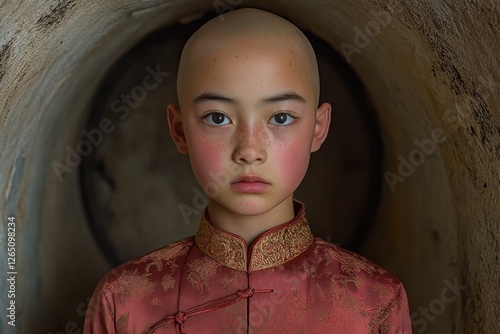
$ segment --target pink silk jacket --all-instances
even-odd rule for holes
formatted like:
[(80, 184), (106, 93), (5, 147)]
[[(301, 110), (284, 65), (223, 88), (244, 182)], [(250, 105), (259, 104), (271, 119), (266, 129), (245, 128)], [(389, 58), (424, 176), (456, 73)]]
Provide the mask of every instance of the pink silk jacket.
[(196, 235), (180, 241), (123, 264), (106, 275), (97, 286), (88, 308), (83, 334), (122, 333), (152, 334), (175, 333), (195, 334), (202, 333), (245, 334), (250, 333), (297, 334), (301, 333), (380, 334), (412, 333), (407, 298), (403, 284), (393, 275), (366, 259), (313, 236), (306, 220), (304, 206), (295, 201), (295, 218), (264, 233), (249, 248), (241, 237), (227, 232), (210, 223), (205, 212)]

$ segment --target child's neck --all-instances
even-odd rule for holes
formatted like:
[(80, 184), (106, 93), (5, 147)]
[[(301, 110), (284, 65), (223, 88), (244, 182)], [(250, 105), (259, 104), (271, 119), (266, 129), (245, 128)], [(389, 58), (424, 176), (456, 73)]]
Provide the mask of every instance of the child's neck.
[(208, 212), (211, 223), (224, 230), (242, 237), (246, 241), (248, 248), (261, 235), (265, 232), (273, 228), (294, 219), (294, 213), (293, 198), (291, 197), (267, 212), (257, 215), (242, 215), (228, 210), (215, 201), (209, 201), (208, 208)]

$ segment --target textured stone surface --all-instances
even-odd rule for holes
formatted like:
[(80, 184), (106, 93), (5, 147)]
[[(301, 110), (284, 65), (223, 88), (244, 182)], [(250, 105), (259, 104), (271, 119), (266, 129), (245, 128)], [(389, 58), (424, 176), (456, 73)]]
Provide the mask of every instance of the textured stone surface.
[[(499, 89), (500, 7), (495, 2), (477, 1), (304, 1), (240, 1), (240, 6), (256, 6), (272, 10), (311, 30), (341, 52), (349, 44), (354, 53), (347, 57), (371, 96), (378, 113), (384, 149), (384, 170), (397, 174), (400, 159), (409, 159), (418, 147), (415, 142), (431, 138), (437, 130), (445, 140), (418, 161), (420, 165), (391, 188), (382, 174), (383, 190), (378, 215), (363, 253), (392, 270), (402, 279), (408, 291), (415, 322), (414, 332), (441, 333), (495, 333), (500, 315), (498, 303), (500, 271), (498, 255), (500, 251), (500, 136)], [(65, 161), (65, 145), (77, 145), (88, 118), (89, 105), (101, 80), (117, 59), (153, 31), (200, 10), (214, 10), (212, 1), (62, 1), (26, 2), (7, 0), (0, 4), (0, 176), (1, 248), (5, 247), (6, 217), (12, 214), (17, 216), (17, 327), (7, 326), (5, 317), (0, 318), (1, 331), (6, 333), (69, 332), (73, 322), (81, 326), (86, 300), (100, 275), (109, 268), (95, 244), (86, 224), (78, 187), (78, 172), (66, 173), (61, 183), (52, 170), (52, 161)], [(453, 302), (443, 303), (442, 292), (454, 281), (466, 286)], [(430, 308), (431, 316), (425, 321), (418, 308)], [(363, 41), (359, 38), (358, 28), (373, 35)], [(0, 307), (5, 309), (7, 298), (1, 296)], [(6, 259), (2, 256), (0, 263), (6, 269)], [(75, 277), (81, 283), (75, 288)], [(6, 281), (0, 283), (5, 292)]]

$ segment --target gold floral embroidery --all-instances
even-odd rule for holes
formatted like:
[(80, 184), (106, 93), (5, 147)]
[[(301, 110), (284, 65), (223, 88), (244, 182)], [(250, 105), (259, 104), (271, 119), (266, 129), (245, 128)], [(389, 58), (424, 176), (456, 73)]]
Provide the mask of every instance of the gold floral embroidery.
[(291, 222), (280, 226), (266, 233), (256, 240), (253, 246), (249, 271), (253, 271), (260, 270), (276, 266), (284, 263), (292, 259), (302, 253), (313, 241), (313, 236), (306, 220), (304, 211), (302, 209), (295, 220)]
[(198, 246), (204, 253), (218, 262), (236, 270), (245, 271), (247, 262), (246, 255), (246, 244), (244, 240), (238, 237), (229, 234), (211, 225), (203, 214), (195, 239)]
[(378, 266), (359, 255), (337, 247), (320, 239), (316, 239), (316, 245), (320, 248), (324, 250), (324, 255), (319, 255), (326, 259), (327, 267), (330, 267), (333, 262), (341, 264), (341, 272), (350, 276), (355, 276), (362, 271), (371, 276), (378, 274), (382, 275), (387, 273), (384, 269)]
[(173, 289), (175, 285), (175, 281), (171, 275), (172, 274), (166, 274), (168, 275), (164, 275), (162, 279), (161, 285), (164, 291), (166, 292), (171, 289)]
[(172, 266), (176, 267), (175, 260), (179, 257), (187, 254), (193, 243), (191, 238), (187, 238), (171, 244), (170, 245), (154, 251), (141, 257), (138, 259), (132, 261), (133, 264), (140, 264), (145, 262), (149, 262), (148, 266), (146, 270), (149, 273), (149, 267), (153, 265), (156, 266), (158, 271), (161, 271), (164, 263)]
[(124, 313), (123, 315), (118, 318), (116, 325), (117, 331), (121, 332), (122, 331), (126, 331), (129, 325), (129, 313)]
[(156, 306), (162, 305), (161, 304), (161, 300), (160, 298), (156, 296), (156, 297), (153, 298), (151, 302), (151, 305)]
[[(120, 296), (120, 301), (123, 305), (125, 302), (123, 298), (126, 296), (132, 296), (136, 300), (142, 300), (145, 296), (149, 295), (153, 292), (155, 288), (155, 284), (151, 282), (149, 278), (150, 274), (140, 274), (137, 268), (133, 271), (124, 270), (116, 281), (112, 283), (111, 287), (116, 295)], [(132, 290), (131, 287), (135, 287)]]
[[(313, 241), (313, 236), (308, 225), (305, 215), (304, 206), (299, 202), (295, 201), (295, 207), (298, 208), (296, 217), (291, 221), (281, 225), (265, 233), (256, 240), (251, 248), (251, 254), (248, 267), (248, 271), (255, 271), (275, 267), (280, 265), (292, 259), (302, 253)], [(201, 220), (198, 232), (195, 238), (197, 246), (206, 254), (218, 262), (233, 269), (241, 271), (247, 271), (247, 264), (248, 260), (247, 246), (244, 240), (239, 237), (226, 232), (212, 225), (207, 219), (206, 211)]]
[[(162, 259), (157, 253), (150, 256), (150, 261), (136, 260), (113, 271), (99, 285), (90, 304), (87, 322), (93, 332), (112, 331), (123, 333), (142, 333), (167, 315), (176, 315), (177, 298), (193, 298), (192, 287), (195, 295), (204, 294), (201, 299), (210, 301), (233, 293), (250, 283), (257, 283), (265, 288), (274, 288), (274, 293), (268, 298), (256, 298), (250, 301), (242, 300), (233, 305), (208, 315), (213, 322), (197, 317), (189, 318), (188, 323), (196, 327), (201, 323), (202, 329), (195, 332), (205, 332), (217, 327), (217, 333), (229, 333), (242, 332), (257, 333), (267, 330), (274, 333), (327, 333), (331, 332), (376, 334), (390, 332), (396, 334), (409, 333), (411, 329), (407, 298), (403, 287), (396, 278), (368, 260), (316, 238), (313, 244), (292, 260), (249, 274), (245, 271), (233, 270), (222, 266), (225, 260), (216, 261), (196, 246), (188, 257), (182, 258), (173, 253)], [(302, 216), (298, 214), (294, 220), (270, 230), (259, 238), (259, 242), (269, 243), (286, 229), (301, 224)], [(220, 237), (229, 239), (238, 237), (216, 229)], [(253, 251), (253, 256), (264, 253), (256, 242)], [(179, 248), (183, 253), (192, 246), (195, 238), (189, 238), (188, 247)], [(162, 328), (157, 331), (176, 331), (178, 327), (174, 325), (169, 328)], [(292, 243), (293, 247), (308, 244)], [(180, 282), (185, 285), (185, 289), (179, 289)], [(244, 253), (252, 264), (253, 258)], [(223, 288), (229, 293), (220, 293)], [(299, 228), (298, 235), (305, 230)], [(221, 324), (217, 323), (219, 318), (223, 319)]]
[(223, 276), (220, 281), (222, 287), (226, 290), (227, 294), (231, 294), (232, 293), (240, 288), (241, 280), (242, 274), (240, 271), (232, 270), (227, 274), (225, 275), (221, 275)]
[(190, 284), (196, 288), (197, 288), (201, 295), (202, 294), (208, 292), (210, 288), (210, 280), (216, 273), (220, 265), (218, 263), (207, 257), (202, 257), (192, 261), (187, 264), (188, 270), (187, 279)]

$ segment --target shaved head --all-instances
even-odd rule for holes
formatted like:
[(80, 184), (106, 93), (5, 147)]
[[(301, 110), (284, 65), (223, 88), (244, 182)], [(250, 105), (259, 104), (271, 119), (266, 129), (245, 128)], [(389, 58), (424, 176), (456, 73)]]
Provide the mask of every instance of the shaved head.
[(207, 67), (221, 66), (220, 62), (225, 62), (228, 67), (235, 66), (225, 60), (230, 56), (233, 61), (240, 56), (241, 61), (254, 57), (268, 57), (288, 65), (304, 81), (312, 88), (316, 106), (318, 104), (319, 94), (319, 76), (316, 58), (313, 48), (303, 33), (294, 25), (288, 21), (274, 14), (258, 9), (246, 8), (232, 11), (224, 15), (224, 21), (217, 18), (212, 19), (193, 34), (184, 47), (181, 57), (178, 74), (177, 87), (181, 110), (187, 88), (191, 85), (205, 72)]

